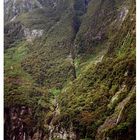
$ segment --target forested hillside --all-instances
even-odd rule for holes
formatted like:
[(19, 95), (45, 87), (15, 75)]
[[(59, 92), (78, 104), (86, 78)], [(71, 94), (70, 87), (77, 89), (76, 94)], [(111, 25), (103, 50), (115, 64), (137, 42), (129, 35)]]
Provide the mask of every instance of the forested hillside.
[(135, 140), (136, 126), (136, 69), (136, 39), (135, 35), (136, 29), (135, 25), (136, 19), (136, 5), (135, 0), (4, 0), (4, 12), (5, 16), (4, 31), (4, 117), (4, 139), (7, 140)]

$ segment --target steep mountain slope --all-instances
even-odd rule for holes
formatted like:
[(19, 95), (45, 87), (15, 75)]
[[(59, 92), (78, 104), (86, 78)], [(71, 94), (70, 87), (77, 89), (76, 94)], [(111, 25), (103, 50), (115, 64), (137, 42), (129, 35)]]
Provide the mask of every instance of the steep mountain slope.
[[(135, 122), (135, 61), (135, 21), (134, 6), (129, 9), (130, 12), (126, 19), (122, 25), (119, 31), (111, 41), (109, 49), (107, 53), (103, 58), (101, 62), (97, 64), (87, 64), (87, 68), (85, 71), (81, 72), (79, 77), (70, 85), (65, 87), (60, 97), (62, 121), (66, 121), (65, 125), (72, 122), (78, 134), (82, 137), (92, 137), (95, 139), (99, 139), (103, 140), (108, 138), (109, 139), (128, 139), (135, 139), (135, 128), (134, 130)], [(65, 116), (66, 120), (62, 118)]]
[(20, 140), (27, 139), (49, 140), (64, 139), (78, 140), (82, 139), (109, 140), (135, 140), (135, 77), (136, 73), (135, 66), (135, 1), (133, 0), (69, 0), (28, 0), (6, 0), (4, 4), (5, 8), (5, 88), (5, 92), (4, 96), (5, 102), (5, 139), (16, 139)]
[(41, 9), (45, 6), (48, 7), (46, 6), (52, 7), (56, 7), (54, 6), (58, 3), (57, 2), (56, 0), (51, 1), (51, 0), (44, 1), (46, 0), (4, 0), (4, 4), (5, 20), (8, 21), (12, 21), (18, 16), (23, 13), (26, 13), (32, 11), (37, 8), (37, 9)]

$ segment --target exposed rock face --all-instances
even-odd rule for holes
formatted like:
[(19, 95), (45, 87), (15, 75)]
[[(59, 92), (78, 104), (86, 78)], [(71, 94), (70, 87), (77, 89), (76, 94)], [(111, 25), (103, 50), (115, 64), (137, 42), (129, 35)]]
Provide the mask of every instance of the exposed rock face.
[(4, 42), (5, 49), (9, 48), (13, 45), (12, 44), (19, 40), (21, 40), (25, 38), (28, 42), (32, 42), (33, 40), (42, 36), (44, 32), (44, 30), (40, 29), (30, 29), (25, 27), (19, 22), (12, 22), (8, 24), (5, 27), (4, 33), (5, 37), (5, 44)]
[(60, 111), (59, 105), (57, 99), (54, 99), (54, 103), (55, 109), (54, 109), (52, 118), (48, 125), (48, 132), (49, 130), (48, 136), (48, 140), (57, 139), (69, 140), (67, 139), (72, 140), (76, 140), (77, 136), (76, 137), (76, 133), (73, 128), (73, 126), (72, 122), (68, 129), (64, 128), (61, 123), (61, 122), (57, 124), (54, 125), (53, 123), (55, 119), (59, 116), (61, 112)]
[(61, 127), (61, 124), (55, 125), (57, 126), (52, 125), (52, 122), (55, 118), (57, 114), (57, 109), (56, 107), (56, 112), (54, 112), (54, 116), (53, 116), (52, 120), (48, 126), (48, 134), (46, 134), (44, 135), (43, 131), (30, 126), (31, 125), (33, 125), (32, 114), (33, 116), (31, 108), (29, 108), (25, 106), (20, 106), (22, 107), (15, 107), (8, 109), (9, 108), (5, 108), (5, 118), (4, 122), (5, 134), (5, 140), (50, 140), (58, 138), (58, 139), (69, 140), (76, 140), (76, 134), (73, 130), (73, 128), (72, 123), (68, 130), (64, 129), (66, 128)]
[(43, 30), (36, 29), (30, 30), (29, 28), (25, 28), (24, 31), (24, 35), (27, 40), (27, 41), (31, 42), (32, 41), (36, 38), (41, 37), (43, 34)]
[(5, 16), (7, 16), (6, 18), (9, 20), (13, 20), (15, 17), (21, 13), (32, 11), (34, 8), (42, 8), (42, 6), (39, 1), (35, 0), (36, 1), (30, 0), (20, 0), (22, 1), (14, 0), (7, 0), (5, 1), (4, 2), (4, 8)]
[(76, 134), (73, 130), (72, 124), (69, 128), (69, 129), (66, 130), (66, 129), (58, 125), (54, 127), (56, 128), (52, 129), (50, 126), (49, 140), (55, 139), (59, 138), (57, 139), (69, 140), (67, 139), (72, 140), (76, 140), (77, 138)]
[(12, 139), (19, 140), (23, 140), (27, 139), (30, 140), (32, 135), (31, 135), (30, 131), (31, 133), (32, 130), (27, 129), (29, 126), (31, 122), (31, 120), (32, 112), (30, 108), (24, 106), (20, 107), (16, 108), (16, 107), (8, 109), (9, 108), (5, 109), (5, 125), (4, 123), (5, 131), (5, 139), (10, 140), (14, 140)]
[(4, 0), (4, 6), (5, 20), (8, 21), (8, 20), (11, 21), (9, 20), (13, 21), (16, 17), (17, 16), (21, 14), (21, 13), (30, 12), (35, 9), (37, 8), (41, 9), (46, 6), (51, 6), (55, 7), (57, 5), (57, 1), (55, 0)]

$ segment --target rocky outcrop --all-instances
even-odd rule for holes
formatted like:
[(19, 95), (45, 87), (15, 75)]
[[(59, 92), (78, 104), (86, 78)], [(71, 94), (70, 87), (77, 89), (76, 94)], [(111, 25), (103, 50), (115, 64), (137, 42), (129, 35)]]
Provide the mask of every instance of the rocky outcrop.
[(10, 140), (23, 140), (27, 139), (30, 140), (32, 136), (32, 128), (30, 128), (31, 122), (32, 124), (32, 118), (31, 120), (32, 115), (32, 111), (31, 108), (29, 108), (25, 106), (20, 106), (22, 107), (15, 107), (8, 109), (10, 108), (5, 108), (5, 113), (4, 111), (5, 117), (4, 125), (5, 129), (5, 139)]
[(33, 10), (35, 8), (42, 8), (42, 4), (37, 0), (20, 0), (22, 1), (14, 0), (8, 0), (4, 1), (4, 11), (6, 20), (12, 20), (18, 15), (25, 12), (29, 12)]
[(68, 128), (70, 129), (66, 129), (58, 125), (54, 127), (56, 128), (52, 129), (50, 126), (49, 140), (55, 139), (70, 140), (76, 140), (77, 137), (75, 131), (74, 133), (72, 125)]
[(44, 30), (40, 29), (30, 29), (25, 27), (19, 22), (11, 22), (7, 24), (6, 23), (4, 30), (4, 36), (5, 38), (4, 43), (5, 49), (12, 47), (12, 43), (13, 44), (16, 42), (25, 38), (28, 42), (32, 42), (33, 40), (42, 36), (44, 32)]
[(19, 0), (21, 1), (17, 0), (4, 0), (4, 7), (5, 21), (13, 21), (16, 17), (17, 16), (21, 14), (26, 12), (30, 12), (34, 10), (35, 9), (41, 9), (47, 6), (54, 7), (57, 5), (57, 0)]
[(28, 28), (24, 28), (24, 35), (27, 40), (27, 41), (32, 42), (34, 39), (42, 36), (44, 31), (40, 29), (41, 30), (37, 29), (34, 29), (32, 30)]
[(53, 125), (53, 122), (60, 113), (58, 103), (57, 104), (55, 100), (55, 108), (53, 112), (53, 116), (50, 122), (47, 126), (48, 132), (46, 133), (44, 133), (44, 131), (40, 129), (35, 127), (35, 122), (32, 117), (33, 115), (32, 109), (28, 107), (24, 106), (19, 107), (5, 108), (4, 116), (5, 120), (4, 120), (5, 140), (50, 140), (55, 139), (72, 140), (76, 140), (76, 134), (73, 129), (73, 125), (71, 124), (68, 129), (62, 127), (61, 123), (56, 124), (58, 125)]
[(54, 124), (53, 122), (54, 122), (56, 118), (60, 116), (60, 110), (58, 102), (56, 97), (55, 96), (54, 102), (53, 102), (55, 107), (53, 113), (52, 118), (48, 125), (48, 132), (49, 130), (48, 136), (48, 140), (56, 139), (69, 140), (76, 140), (76, 136), (77, 137), (75, 132), (74, 131), (72, 122), (68, 129), (64, 128), (61, 123), (62, 122), (58, 122), (58, 124)]

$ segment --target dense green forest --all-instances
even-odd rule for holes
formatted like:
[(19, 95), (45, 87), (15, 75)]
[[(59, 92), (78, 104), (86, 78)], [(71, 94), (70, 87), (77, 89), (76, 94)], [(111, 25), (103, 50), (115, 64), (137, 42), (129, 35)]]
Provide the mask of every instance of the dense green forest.
[(136, 80), (136, 29), (135, 25), (136, 19), (136, 5), (135, 0), (4, 0), (4, 121), (4, 139), (7, 140), (135, 140), (136, 138)]

